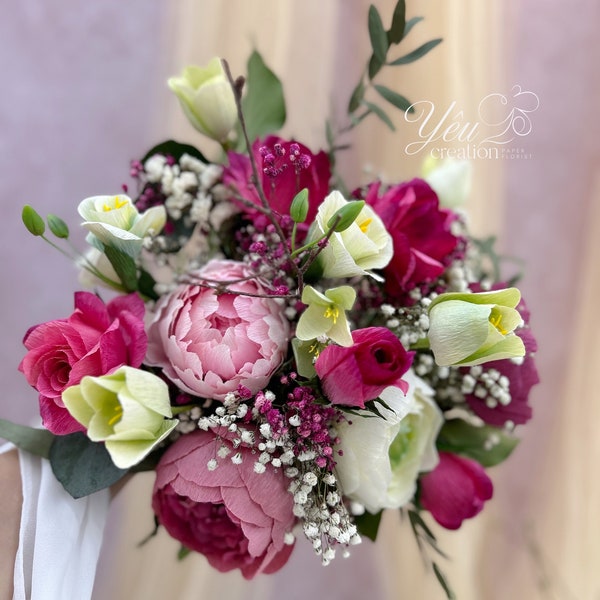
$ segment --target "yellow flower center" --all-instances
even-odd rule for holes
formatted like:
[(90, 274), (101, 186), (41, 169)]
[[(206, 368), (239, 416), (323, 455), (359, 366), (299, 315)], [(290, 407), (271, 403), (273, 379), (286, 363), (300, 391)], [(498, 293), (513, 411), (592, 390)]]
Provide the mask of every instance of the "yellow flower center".
[(315, 358), (319, 358), (320, 352), (319, 344), (318, 342), (314, 342), (309, 348), (309, 353), (314, 354)]
[(498, 310), (494, 308), (491, 313), (489, 319), (490, 323), (503, 335), (507, 335), (508, 331), (502, 325), (502, 314)]
[(330, 319), (332, 319), (335, 325), (339, 316), (339, 308), (333, 304), (330, 304), (326, 309), (324, 313), (325, 318)]
[(363, 233), (366, 233), (368, 228), (372, 221), (372, 218), (368, 218), (362, 222), (359, 226), (359, 227)]
[(123, 414), (123, 410), (122, 406), (118, 401), (114, 407), (114, 411), (115, 413), (109, 420), (107, 425), (112, 426), (119, 422)]
[(115, 196), (114, 199), (114, 204), (115, 205), (111, 206), (110, 205), (105, 203), (103, 206), (103, 211), (107, 212), (118, 209), (128, 204), (128, 200), (124, 199), (120, 201), (119, 196)]

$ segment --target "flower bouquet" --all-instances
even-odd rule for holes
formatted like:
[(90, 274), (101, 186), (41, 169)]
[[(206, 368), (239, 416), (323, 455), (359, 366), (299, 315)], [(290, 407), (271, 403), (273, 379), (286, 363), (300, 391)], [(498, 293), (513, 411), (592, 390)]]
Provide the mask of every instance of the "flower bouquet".
[[(38, 393), (44, 431), (1, 423), (0, 434), (26, 449), (49, 458), (55, 475), (74, 498), (111, 486), (135, 471), (156, 470), (152, 502), (157, 522), (188, 551), (200, 552), (220, 572), (239, 568), (245, 578), (277, 571), (288, 561), (298, 535), (306, 538), (325, 565), (365, 537), (375, 540), (382, 510), (397, 509), (407, 516), (421, 548), (439, 551), (424, 513), (449, 530), (479, 513), (494, 491), (486, 469), (506, 459), (518, 441), (512, 430), (532, 417), (526, 398), (538, 378), (532, 357), (537, 347), (519, 291), (485, 266), (492, 249), (469, 236), (464, 214), (441, 203), (463, 173), (455, 164), (429, 165), (426, 177), (392, 185), (376, 181), (349, 192), (335, 171), (335, 154), (344, 149), (339, 137), (372, 115), (389, 123), (385, 110), (366, 98), (370, 92), (403, 111), (412, 109), (405, 97), (373, 81), (382, 68), (415, 61), (439, 43), (436, 39), (397, 59), (388, 58), (420, 19), (405, 20), (404, 3), (399, 1), (388, 29), (373, 6), (368, 21), (373, 53), (348, 105), (348, 126), (327, 125), (328, 151), (313, 152), (300, 142), (274, 136), (286, 118), (281, 84), (256, 51), (249, 60), (247, 77), (234, 79), (226, 62), (214, 58), (206, 68), (190, 67), (169, 82), (191, 124), (223, 147), (222, 160), (210, 161), (195, 147), (168, 140), (130, 165), (136, 191), (86, 198), (77, 207), (91, 248), (76, 259), (85, 285), (98, 291), (77, 291), (71, 316), (32, 327), (24, 338), (26, 353), (19, 368)], [(22, 218), (29, 231), (54, 245), (69, 240), (69, 226), (55, 214), (43, 219), (27, 205)], [(435, 560), (427, 558), (450, 598), (451, 591)], [(47, 227), (58, 241), (46, 237)]]

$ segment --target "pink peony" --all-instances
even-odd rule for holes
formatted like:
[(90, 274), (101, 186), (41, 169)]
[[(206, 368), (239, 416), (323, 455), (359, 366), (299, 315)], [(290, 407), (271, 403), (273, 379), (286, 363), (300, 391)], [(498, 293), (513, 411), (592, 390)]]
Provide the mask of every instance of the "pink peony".
[(144, 327), (145, 306), (142, 300), (135, 294), (117, 297), (106, 305), (94, 294), (87, 292), (76, 292), (74, 301), (75, 311), (68, 319), (51, 321), (31, 328), (24, 337), (24, 344), (28, 351), (19, 366), (29, 383), (39, 392), (40, 410), (44, 427), (56, 434), (61, 435), (83, 430), (83, 426), (73, 418), (64, 406), (61, 397), (63, 390), (79, 383), (85, 375), (98, 376), (107, 374), (123, 365), (139, 367), (143, 361), (147, 345), (147, 339)]
[(484, 502), (493, 496), (493, 484), (480, 464), (473, 460), (445, 452), (440, 452), (438, 464), (434, 470), (422, 476), (420, 480), (420, 502), (425, 509), (429, 511), (439, 524), (448, 529), (458, 529), (461, 525), (463, 520), (477, 515), (483, 508)]
[[(279, 215), (289, 215), (290, 204), (297, 192), (304, 188), (309, 190), (309, 210), (306, 223), (310, 224), (314, 219), (318, 206), (329, 192), (330, 164), (326, 153), (322, 151), (315, 155), (305, 145), (292, 141), (286, 141), (275, 136), (270, 136), (263, 140), (256, 140), (251, 148), (261, 176), (261, 184), (271, 208)], [(259, 196), (251, 183), (252, 171), (248, 155), (229, 152), (229, 166), (225, 168), (223, 175), (224, 184), (235, 188), (242, 197), (258, 205), (260, 204)], [(242, 211), (255, 221), (265, 220), (259, 213), (238, 202)]]
[[(198, 430), (178, 439), (166, 452), (157, 466), (152, 505), (159, 521), (171, 535), (186, 547), (205, 555), (211, 565), (221, 572), (239, 568), (247, 580), (259, 573), (272, 573), (280, 569), (288, 560), (294, 545), (285, 544), (285, 534), (291, 532), (295, 522), (293, 511), (293, 497), (287, 490), (287, 481), (282, 470), (276, 470), (269, 465), (262, 474), (253, 471), (257, 457), (250, 448), (243, 445), (234, 450), (230, 440), (215, 436), (215, 432)], [(209, 471), (208, 462), (214, 460), (223, 444), (232, 452), (240, 452), (242, 461), (236, 465), (229, 457), (218, 460), (217, 467)]]
[(394, 256), (384, 271), (386, 282), (386, 292), (394, 297), (416, 286), (433, 281), (442, 274), (457, 246), (458, 240), (449, 230), (454, 215), (451, 211), (440, 209), (438, 198), (432, 188), (422, 179), (414, 179), (409, 182), (390, 187), (380, 196), (380, 183), (376, 182), (370, 185), (365, 198), (382, 220), (393, 240)]
[(413, 353), (407, 352), (396, 336), (385, 327), (371, 327), (352, 331), (352, 337), (354, 344), (348, 347), (333, 345), (328, 346), (320, 353), (314, 367), (321, 381), (325, 392), (331, 402), (335, 404), (364, 408), (364, 403), (377, 397), (388, 386), (398, 386), (405, 394), (409, 386), (401, 378), (411, 365)]
[[(241, 384), (255, 393), (264, 387), (286, 357), (289, 337), (289, 325), (279, 300), (266, 296), (267, 292), (260, 282), (244, 264), (232, 261), (213, 260), (202, 269), (190, 274), (191, 284), (181, 285), (171, 293), (162, 297), (157, 304), (154, 318), (148, 330), (149, 341), (147, 364), (162, 367), (165, 375), (183, 391), (201, 397), (222, 400), (227, 393), (236, 391)], [(223, 287), (237, 293), (218, 292), (208, 286), (208, 281), (223, 282)]]

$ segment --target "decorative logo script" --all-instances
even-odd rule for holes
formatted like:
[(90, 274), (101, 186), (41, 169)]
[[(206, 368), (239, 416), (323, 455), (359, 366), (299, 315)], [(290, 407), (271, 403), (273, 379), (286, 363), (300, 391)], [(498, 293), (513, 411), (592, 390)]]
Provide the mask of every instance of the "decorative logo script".
[[(538, 96), (533, 92), (524, 90), (518, 85), (514, 85), (511, 91), (512, 95), (493, 93), (486, 96), (479, 102), (477, 109), (477, 119), (468, 120), (464, 111), (459, 109), (456, 101), (452, 101), (445, 112), (438, 111), (433, 102), (426, 100), (415, 102), (405, 113), (405, 121), (418, 124), (418, 140), (405, 145), (405, 152), (411, 156), (426, 150), (435, 158), (443, 158), (452, 156), (458, 158), (502, 158), (521, 150), (509, 147), (516, 144), (518, 139), (528, 135), (532, 130), (532, 123), (529, 115), (537, 110), (540, 104)], [(444, 147), (445, 142), (453, 142), (453, 147)], [(456, 147), (456, 142), (461, 142), (463, 146)]]

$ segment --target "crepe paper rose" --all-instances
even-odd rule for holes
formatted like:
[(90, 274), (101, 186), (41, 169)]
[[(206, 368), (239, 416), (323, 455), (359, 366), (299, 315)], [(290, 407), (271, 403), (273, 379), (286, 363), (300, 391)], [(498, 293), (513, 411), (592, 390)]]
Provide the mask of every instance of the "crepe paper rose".
[(445, 528), (453, 530), (458, 529), (464, 520), (476, 516), (483, 508), (485, 502), (493, 497), (493, 484), (481, 465), (473, 460), (445, 452), (439, 452), (439, 464), (431, 472), (427, 473), (420, 478), (420, 491), (419, 500), (421, 505), (430, 512), (436, 521)]
[(350, 310), (356, 298), (356, 291), (349, 286), (342, 286), (330, 289), (322, 293), (308, 285), (304, 287), (301, 300), (307, 307), (300, 317), (296, 330), (296, 337), (301, 340), (306, 341), (325, 335), (341, 346), (351, 346), (353, 342), (345, 311)]
[(351, 332), (353, 344), (347, 347), (335, 345), (329, 345), (321, 351), (315, 363), (315, 370), (321, 381), (326, 395), (332, 404), (336, 404), (364, 408), (365, 402), (377, 398), (384, 389), (394, 385), (406, 393), (409, 385), (400, 378), (405, 374), (411, 365), (413, 353), (407, 352), (397, 337), (385, 327), (369, 327)]
[[(149, 343), (146, 364), (161, 367), (166, 377), (185, 392), (205, 398), (223, 400), (227, 393), (236, 391), (241, 384), (253, 394), (264, 388), (287, 354), (289, 335), (289, 324), (280, 301), (268, 295), (267, 290), (253, 272), (243, 263), (223, 260), (212, 260), (202, 269), (189, 274), (189, 283), (178, 286), (174, 291), (161, 297), (156, 306), (154, 316), (148, 329)], [(214, 290), (219, 284), (222, 289)]]
[(89, 439), (94, 442), (103, 442), (115, 465), (122, 469), (127, 469), (137, 464), (174, 430), (179, 421), (172, 418), (168, 386), (161, 378), (152, 373), (124, 365), (109, 375), (84, 377), (80, 384), (69, 387), (63, 391), (62, 399), (66, 408), (74, 418), (86, 428)]
[(169, 78), (168, 85), (178, 98), (185, 114), (192, 125), (201, 133), (220, 143), (224, 143), (237, 122), (238, 117), (234, 94), (219, 58), (214, 56), (206, 67), (192, 66), (186, 67), (180, 77)]
[(429, 156), (426, 160), (423, 166), (423, 177), (435, 192), (439, 200), (441, 206), (453, 209), (458, 208), (464, 205), (470, 193), (472, 176), (472, 166), (471, 161), (448, 158), (441, 160)]
[(120, 194), (113, 196), (95, 196), (84, 199), (78, 206), (78, 212), (84, 220), (82, 224), (90, 233), (87, 241), (102, 251), (104, 246), (113, 247), (133, 258), (137, 257), (142, 250), (144, 236), (159, 234), (166, 222), (166, 210), (164, 206), (155, 206), (140, 214), (130, 198), (125, 195)]
[[(365, 205), (362, 209), (353, 223), (343, 231), (333, 233), (329, 239), (327, 246), (321, 251), (317, 259), (324, 278), (340, 278), (367, 275), (375, 276), (370, 271), (374, 269), (382, 269), (391, 261), (394, 250), (391, 237), (382, 221), (369, 205)], [(329, 231), (328, 224), (337, 211), (349, 203), (339, 191), (333, 191), (324, 200), (318, 208), (316, 219), (307, 237), (308, 242), (317, 240)]]
[[(307, 189), (309, 203), (306, 222), (310, 224), (314, 220), (318, 207), (329, 192), (329, 181), (331, 177), (331, 171), (329, 159), (326, 153), (322, 151), (316, 154), (304, 145), (293, 140), (288, 141), (276, 136), (269, 136), (262, 140), (256, 140), (252, 145), (252, 154), (259, 168), (260, 183), (270, 207), (276, 214), (284, 216), (289, 214), (292, 201), (300, 190)], [(260, 206), (261, 202), (255, 187), (251, 182), (253, 176), (250, 159), (247, 154), (228, 152), (229, 166), (225, 167), (223, 174), (223, 183), (249, 202)], [(236, 200), (234, 195), (232, 201), (262, 230), (269, 222), (264, 216), (245, 203)]]
[(432, 398), (434, 391), (410, 371), (407, 375), (410, 388), (406, 397), (398, 387), (388, 387), (381, 394), (381, 398), (391, 410), (379, 406), (383, 418), (371, 415), (367, 417), (357, 416), (338, 425), (339, 447), (342, 453), (336, 460), (336, 472), (345, 496), (365, 506), (368, 511), (374, 514), (385, 508), (398, 508), (408, 503), (415, 494), (418, 473), (434, 468), (438, 460), (435, 441), (443, 420), (441, 412)]
[[(219, 571), (225, 572), (238, 568), (247, 580), (261, 573), (274, 573), (285, 565), (293, 549), (290, 539), (295, 520), (293, 513), (293, 496), (287, 491), (288, 483), (282, 469), (277, 470), (268, 466), (262, 474), (256, 474), (254, 467), (257, 458), (252, 449), (243, 444), (235, 449), (226, 432), (217, 437), (214, 432), (198, 430), (178, 439), (165, 453), (157, 466), (152, 505), (159, 522), (170, 534), (187, 548), (205, 555), (209, 563)], [(217, 452), (224, 447), (231, 452), (229, 457), (219, 459), (214, 468)]]
[(520, 292), (515, 287), (502, 290), (477, 293), (447, 293), (437, 296), (430, 305), (429, 310), (430, 325), (428, 335), (430, 346), (437, 364), (441, 366), (461, 366), (476, 365), (495, 360), (525, 356), (525, 347), (521, 338), (514, 333), (515, 328), (523, 323), (520, 313), (514, 308), (519, 304)]
[(40, 410), (44, 427), (57, 435), (61, 435), (83, 430), (81, 424), (76, 421), (65, 408), (61, 396), (65, 389), (79, 383), (85, 375), (97, 376), (106, 374), (123, 365), (139, 367), (143, 361), (147, 346), (147, 337), (144, 327), (145, 305), (136, 293), (117, 297), (106, 305), (94, 294), (87, 292), (76, 292), (74, 299), (75, 310), (69, 318), (41, 324), (30, 329), (25, 336), (24, 343), (28, 351), (19, 366), (29, 384), (39, 392)]
[(393, 240), (394, 255), (384, 271), (386, 293), (393, 298), (397, 298), (414, 287), (431, 282), (438, 278), (450, 262), (459, 240), (450, 230), (454, 215), (449, 211), (440, 209), (438, 198), (432, 188), (422, 179), (414, 179), (409, 182), (390, 187), (380, 194), (381, 184), (377, 182), (371, 184), (364, 199), (379, 216)]

